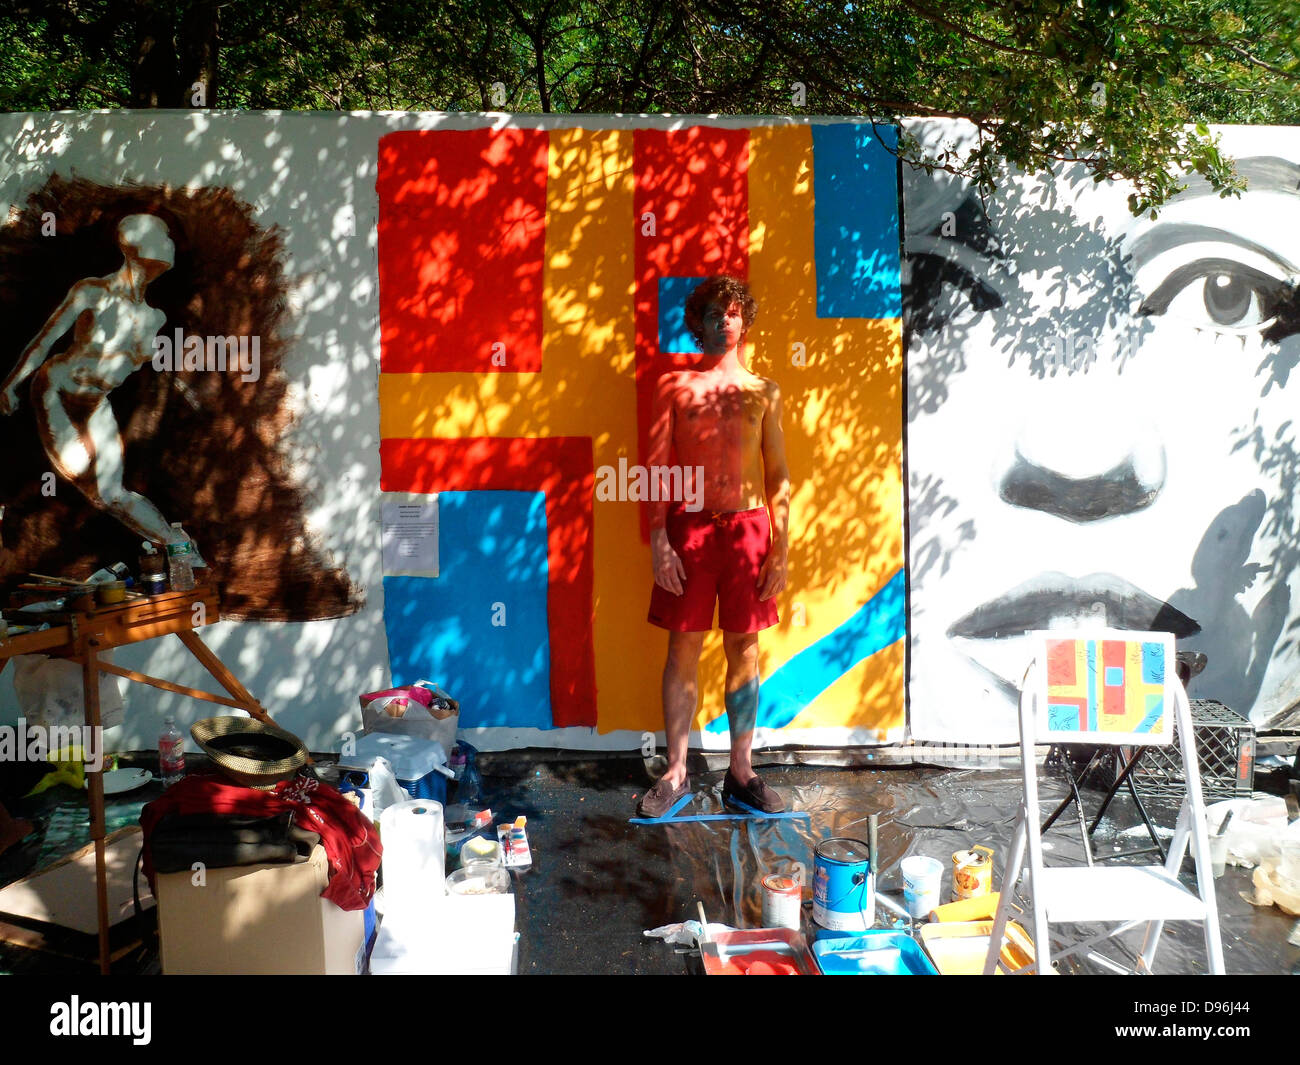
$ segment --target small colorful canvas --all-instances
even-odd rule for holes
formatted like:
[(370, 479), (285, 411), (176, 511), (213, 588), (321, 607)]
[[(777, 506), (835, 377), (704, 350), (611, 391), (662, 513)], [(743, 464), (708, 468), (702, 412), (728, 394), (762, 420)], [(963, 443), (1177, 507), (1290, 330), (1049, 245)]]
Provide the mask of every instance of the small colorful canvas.
[(1094, 633), (1038, 634), (1045, 651), (1039, 655), (1039, 691), (1046, 694), (1039, 707), (1038, 739), (1054, 742), (1100, 742), (1166, 746), (1172, 739), (1174, 640), (1169, 634), (1106, 631)]

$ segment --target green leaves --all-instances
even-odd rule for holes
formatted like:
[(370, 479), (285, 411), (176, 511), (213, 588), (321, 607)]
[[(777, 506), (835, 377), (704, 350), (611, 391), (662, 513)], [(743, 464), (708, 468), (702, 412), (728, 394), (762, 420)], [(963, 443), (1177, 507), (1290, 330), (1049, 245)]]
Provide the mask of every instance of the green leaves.
[(0, 27), (9, 45), (0, 57), (0, 107), (36, 110), (122, 106), (134, 99), (174, 100), (193, 76), (194, 57), (216, 52), (210, 107), (391, 109), (862, 115), (885, 121), (911, 116), (958, 116), (974, 122), (981, 136), (975, 150), (928, 159), (909, 137), (899, 145), (902, 158), (965, 176), (987, 191), (1001, 177), (1005, 161), (1030, 172), (1073, 160), (1097, 177), (1129, 180), (1135, 211), (1154, 210), (1178, 188), (1182, 174), (1196, 172), (1224, 195), (1240, 186), (1209, 134), (1209, 122), (1300, 123), (1300, 27), (1292, 0), (864, 0), (850, 5), (822, 0), (444, 0), (280, 0), (81, 0), (71, 3), (0, 7)]

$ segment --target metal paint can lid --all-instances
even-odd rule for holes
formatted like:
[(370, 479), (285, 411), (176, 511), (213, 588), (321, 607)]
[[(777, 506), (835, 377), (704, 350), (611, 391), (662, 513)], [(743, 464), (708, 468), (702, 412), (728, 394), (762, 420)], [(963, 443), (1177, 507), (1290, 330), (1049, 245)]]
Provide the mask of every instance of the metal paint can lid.
[(817, 858), (839, 863), (854, 865), (868, 862), (870, 855), (869, 847), (866, 842), (848, 837), (838, 837), (821, 841), (814, 850)]
[(769, 874), (762, 879), (762, 885), (765, 890), (777, 894), (787, 895), (802, 894), (802, 889), (800, 883), (790, 876), (779, 874)]

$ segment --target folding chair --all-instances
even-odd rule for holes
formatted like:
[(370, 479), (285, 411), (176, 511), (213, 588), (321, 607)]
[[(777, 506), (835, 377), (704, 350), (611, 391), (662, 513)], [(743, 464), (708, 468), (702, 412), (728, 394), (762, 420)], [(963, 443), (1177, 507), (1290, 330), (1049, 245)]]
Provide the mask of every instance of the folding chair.
[[(1033, 633), (1037, 655), (1026, 672), (1019, 702), (1023, 795), (984, 971), (994, 973), (1009, 911), (1027, 849), (1036, 962), (1024, 970), (1046, 971), (1052, 960), (1050, 924), (1105, 924), (1117, 926), (1066, 945), (1054, 955), (1057, 960), (1081, 953), (1111, 971), (1150, 973), (1165, 921), (1197, 921), (1203, 925), (1209, 969), (1222, 975), (1224, 966), (1200, 780), (1187, 695), (1174, 670), (1174, 640), (1170, 634), (1099, 631)], [(1174, 726), (1179, 730), (1186, 791), (1164, 865), (1044, 867), (1034, 752), (1036, 743), (1080, 743), (1133, 746), (1165, 746), (1172, 742)], [(1146, 923), (1146, 935), (1134, 971), (1092, 951), (1092, 945)], [(1189, 843), (1195, 863), (1197, 891), (1184, 887), (1177, 877)]]

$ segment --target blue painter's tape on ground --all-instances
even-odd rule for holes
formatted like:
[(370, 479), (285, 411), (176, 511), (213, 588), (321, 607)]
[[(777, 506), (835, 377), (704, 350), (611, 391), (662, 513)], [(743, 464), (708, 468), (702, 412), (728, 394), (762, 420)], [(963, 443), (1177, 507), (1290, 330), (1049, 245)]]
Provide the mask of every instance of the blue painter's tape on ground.
[[(544, 493), (517, 491), (440, 492), (439, 497), (439, 578), (384, 577), (384, 616), (394, 685), (410, 684), (422, 678), (435, 680), (461, 702), (460, 727), (499, 726), (551, 728), (547, 594), (547, 536)], [(505, 625), (493, 625), (494, 614), (500, 619), (499, 603), (503, 605)]]
[(889, 149), (897, 146), (897, 134), (894, 127), (839, 123), (812, 126), (814, 185), (814, 232), (818, 317), (892, 318), (901, 316), (899, 224), (897, 202), (898, 162)]
[(685, 318), (685, 302), (697, 286), (707, 278), (701, 277), (660, 277), (658, 284), (658, 326), (660, 351), (666, 353), (699, 353), (700, 346), (688, 329)]
[[(905, 577), (902, 569), (848, 620), (783, 664), (761, 684), (757, 724), (761, 729), (785, 728), (818, 696), (862, 660), (902, 638), (905, 633)], [(722, 733), (728, 731), (725, 713), (704, 726), (709, 733)]]

